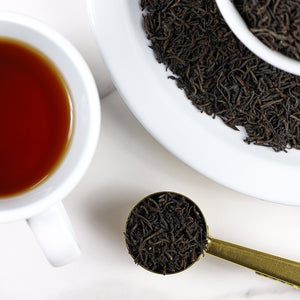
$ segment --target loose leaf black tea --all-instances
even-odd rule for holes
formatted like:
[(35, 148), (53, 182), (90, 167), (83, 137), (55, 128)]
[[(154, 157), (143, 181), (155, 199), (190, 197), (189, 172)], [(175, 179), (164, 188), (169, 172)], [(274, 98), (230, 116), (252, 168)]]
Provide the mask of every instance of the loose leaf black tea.
[(245, 21), (251, 32), (264, 43), (272, 49), (280, 52), (294, 59), (300, 60), (300, 0), (295, 0), (233, 0), (236, 7)]
[(196, 261), (206, 248), (207, 240), (207, 235), (205, 222), (200, 210), (194, 203), (184, 196), (174, 193), (162, 192), (151, 195), (147, 197), (137, 204), (131, 212), (127, 220), (125, 236), (128, 249), (135, 262), (148, 270), (165, 275), (175, 273), (185, 269)]
[(144, 28), (158, 62), (166, 65), (175, 75), (170, 77), (175, 80), (179, 88), (183, 89), (186, 95), (199, 110), (212, 116), (221, 118), (225, 124), (238, 131), (238, 126), (244, 126), (247, 136), (244, 142), (271, 147), (276, 151), (285, 151), (290, 148), (300, 149), (300, 78), (280, 70), (268, 64), (249, 51), (233, 34), (225, 22), (213, 0), (141, 0), (141, 6), (144, 13)]

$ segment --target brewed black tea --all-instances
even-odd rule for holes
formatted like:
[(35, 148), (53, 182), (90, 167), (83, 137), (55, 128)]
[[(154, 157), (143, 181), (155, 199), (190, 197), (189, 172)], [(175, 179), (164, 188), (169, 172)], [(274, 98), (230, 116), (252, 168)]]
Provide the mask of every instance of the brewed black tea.
[(36, 49), (22, 42), (7, 38), (0, 38), (0, 138), (1, 142), (0, 153), (0, 198), (15, 195), (29, 190), (45, 180), (58, 166), (67, 151), (72, 135), (72, 102), (68, 87), (56, 66), (43, 54)]

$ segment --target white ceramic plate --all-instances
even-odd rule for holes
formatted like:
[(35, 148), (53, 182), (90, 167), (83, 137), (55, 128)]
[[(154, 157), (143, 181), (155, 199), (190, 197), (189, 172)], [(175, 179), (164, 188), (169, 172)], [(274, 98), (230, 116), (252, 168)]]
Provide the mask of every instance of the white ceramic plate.
[(214, 120), (208, 116), (199, 112), (176, 86), (175, 82), (167, 78), (164, 66), (157, 63), (145, 35), (142, 25), (142, 18), (138, 0), (88, 0), (89, 11), (96, 37), (103, 57), (111, 74), (115, 84), (127, 105), (143, 125), (159, 142), (180, 159), (204, 175), (230, 188), (255, 197), (279, 203), (294, 205), (300, 205), (299, 187), (300, 183), (300, 151), (294, 150), (284, 153), (276, 153), (271, 149), (247, 144), (243, 142), (244, 132), (237, 132), (227, 127), (218, 119)]

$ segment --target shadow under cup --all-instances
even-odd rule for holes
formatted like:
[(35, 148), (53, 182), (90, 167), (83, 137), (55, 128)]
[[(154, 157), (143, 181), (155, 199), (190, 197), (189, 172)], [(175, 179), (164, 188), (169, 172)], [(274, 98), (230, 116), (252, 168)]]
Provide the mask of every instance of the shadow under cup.
[(12, 221), (19, 219), (27, 219), (40, 213), (58, 201), (62, 200), (76, 185), (83, 176), (89, 165), (95, 150), (97, 144), (100, 127), (100, 110), (98, 93), (92, 76), (89, 69), (84, 61), (77, 51), (71, 44), (49, 27), (39, 22), (23, 16), (4, 13), (0, 15), (0, 37), (13, 39), (30, 45), (47, 56), (57, 68), (63, 77), (70, 92), (72, 100), (74, 121), (71, 140), (66, 153), (62, 155), (62, 159), (59, 164), (47, 179), (32, 189), (27, 190), (23, 193), (18, 194), (5, 198), (0, 198), (0, 222)]

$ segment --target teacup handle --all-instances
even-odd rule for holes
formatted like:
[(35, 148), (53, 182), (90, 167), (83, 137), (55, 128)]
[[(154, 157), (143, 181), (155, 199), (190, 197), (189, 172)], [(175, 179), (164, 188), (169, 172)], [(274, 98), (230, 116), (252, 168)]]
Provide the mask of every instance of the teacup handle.
[(62, 266), (69, 263), (76, 258), (79, 257), (81, 252), (79, 247), (70, 221), (62, 202), (59, 202), (52, 206), (47, 210), (26, 220), (34, 234), (38, 242), (49, 262), (56, 267)]

